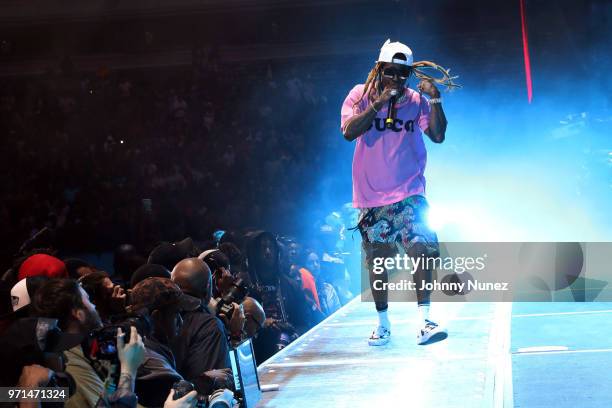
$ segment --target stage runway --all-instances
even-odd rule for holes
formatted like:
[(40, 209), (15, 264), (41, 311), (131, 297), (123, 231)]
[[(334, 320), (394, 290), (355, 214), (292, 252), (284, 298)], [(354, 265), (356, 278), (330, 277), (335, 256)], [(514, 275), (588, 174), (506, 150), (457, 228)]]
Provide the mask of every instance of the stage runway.
[(387, 346), (368, 347), (367, 338), (376, 323), (373, 304), (363, 303), (357, 298), (259, 367), (261, 385), (278, 384), (280, 390), (264, 393), (258, 407), (375, 407), (394, 406), (427, 408), (432, 407), (556, 407), (612, 407), (609, 369), (612, 364), (612, 305), (608, 303), (437, 303), (432, 308), (432, 316), (450, 330), (448, 340), (425, 346), (418, 346), (415, 339), (418, 327), (416, 305), (412, 303), (392, 303), (389, 313), (392, 324), (392, 340)]

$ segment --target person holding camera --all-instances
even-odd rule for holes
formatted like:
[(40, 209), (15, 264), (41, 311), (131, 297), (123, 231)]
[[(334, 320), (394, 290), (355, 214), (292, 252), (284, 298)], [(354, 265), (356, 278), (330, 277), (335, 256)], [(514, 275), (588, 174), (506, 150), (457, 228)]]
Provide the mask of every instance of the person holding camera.
[(34, 312), (37, 316), (57, 318), (59, 329), (69, 334), (82, 336), (83, 340), (80, 345), (75, 346), (64, 352), (66, 363), (66, 372), (71, 375), (76, 384), (76, 392), (66, 403), (66, 407), (87, 407), (116, 406), (135, 407), (138, 401), (134, 389), (137, 370), (144, 358), (144, 345), (141, 337), (132, 326), (129, 341), (125, 342), (123, 330), (117, 330), (116, 351), (120, 368), (117, 383), (111, 386), (108, 378), (104, 378), (103, 373), (94, 367), (95, 361), (91, 358), (90, 335), (103, 326), (94, 305), (90, 301), (88, 295), (77, 282), (71, 279), (52, 279), (37, 290), (34, 301)]
[(105, 323), (111, 321), (114, 316), (125, 314), (125, 309), (127, 297), (127, 293), (120, 285), (113, 283), (108, 274), (103, 271), (95, 271), (79, 278), (78, 281), (86, 292), (87, 292), (101, 319)]
[(212, 298), (223, 297), (232, 286), (235, 280), (230, 270), (230, 261), (228, 256), (219, 249), (210, 249), (201, 253), (198, 258), (204, 261), (211, 271), (212, 279)]
[[(175, 357), (171, 347), (179, 335), (183, 324), (181, 313), (190, 312), (201, 306), (201, 300), (183, 293), (179, 287), (171, 280), (166, 278), (151, 277), (140, 282), (132, 289), (130, 311), (148, 317), (149, 323), (149, 332), (144, 340), (145, 348), (145, 360), (138, 370), (136, 381), (136, 391), (139, 396), (139, 403), (145, 406), (160, 406), (164, 404), (174, 384), (184, 379), (182, 375), (177, 371)], [(205, 372), (198, 372), (192, 377), (185, 378), (196, 386), (196, 391), (201, 395), (209, 395), (214, 391), (221, 388), (233, 387), (233, 379), (231, 371), (210, 370)]]
[[(204, 252), (197, 257), (203, 260), (210, 269), (212, 276), (212, 294), (213, 298), (217, 299), (229, 296), (230, 299), (239, 298), (248, 293), (248, 288), (239, 274), (229, 269), (231, 268), (230, 257), (220, 249), (211, 249)], [(262, 327), (266, 317), (262, 306), (256, 299), (245, 295), (238, 310), (232, 303), (233, 316), (229, 320), (223, 313), (220, 315), (225, 325), (227, 331), (232, 334), (230, 344), (234, 346), (249, 338), (253, 338)], [(235, 259), (241, 256), (233, 244), (229, 243), (225, 243), (227, 248), (232, 248)], [(217, 300), (209, 301), (209, 310), (213, 305), (218, 306)], [(242, 329), (240, 329), (240, 319), (244, 317), (244, 324)], [(240, 266), (236, 269), (240, 270)]]
[[(196, 309), (184, 313), (181, 333), (174, 345), (178, 371), (186, 378), (192, 378), (206, 371), (217, 369), (230, 369), (228, 335), (223, 321), (208, 311), (207, 306), (211, 299), (213, 288), (210, 268), (204, 261), (198, 258), (188, 258), (179, 262), (172, 271), (172, 280), (180, 287), (183, 292), (199, 299), (200, 303)], [(241, 305), (234, 304), (232, 316), (223, 316), (227, 322), (227, 330), (233, 338), (240, 338), (245, 320)]]

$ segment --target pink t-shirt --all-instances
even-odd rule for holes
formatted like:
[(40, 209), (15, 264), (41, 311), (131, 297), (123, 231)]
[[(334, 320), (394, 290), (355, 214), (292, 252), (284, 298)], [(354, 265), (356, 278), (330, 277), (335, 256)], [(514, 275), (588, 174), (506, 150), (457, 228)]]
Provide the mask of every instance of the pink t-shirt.
[[(384, 123), (387, 116), (387, 104), (378, 112), (370, 128), (356, 140), (352, 169), (353, 189), (353, 205), (357, 208), (367, 208), (383, 206), (398, 202), (409, 196), (425, 194), (425, 180), (424, 173), (427, 156), (422, 133), (429, 125), (430, 107), (428, 101), (417, 92), (405, 87), (407, 99), (396, 106), (396, 119), (393, 129), (385, 129)], [(360, 99), (365, 85), (355, 85), (346, 98), (341, 109), (341, 130), (351, 117), (364, 111), (370, 103), (366, 95), (353, 109), (353, 104)]]

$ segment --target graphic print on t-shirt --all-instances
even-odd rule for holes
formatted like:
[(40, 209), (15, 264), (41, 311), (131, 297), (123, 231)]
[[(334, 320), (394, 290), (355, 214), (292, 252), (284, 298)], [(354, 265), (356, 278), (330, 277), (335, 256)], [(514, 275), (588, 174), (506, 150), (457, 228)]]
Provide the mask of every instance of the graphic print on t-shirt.
[[(403, 129), (409, 132), (414, 132), (414, 120), (409, 120), (405, 122), (401, 119), (394, 119), (392, 127), (389, 129), (397, 133), (401, 132)], [(368, 132), (375, 124), (376, 130), (383, 131), (387, 129), (385, 126), (385, 118), (376, 117), (372, 124), (367, 128)]]

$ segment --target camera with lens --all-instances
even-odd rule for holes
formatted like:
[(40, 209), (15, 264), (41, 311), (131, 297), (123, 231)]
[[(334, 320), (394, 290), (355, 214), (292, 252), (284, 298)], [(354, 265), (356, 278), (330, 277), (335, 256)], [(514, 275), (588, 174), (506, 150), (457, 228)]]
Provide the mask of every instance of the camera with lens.
[(210, 300), (210, 309), (217, 315), (224, 314), (228, 319), (232, 316), (234, 309), (233, 303), (241, 304), (248, 293), (248, 290), (242, 279), (239, 278), (234, 281), (225, 295)]
[[(197, 408), (232, 408), (235, 404), (234, 393), (228, 389), (222, 388), (213, 391), (208, 397), (204, 397), (198, 396), (198, 400), (196, 404)], [(182, 380), (173, 384), (173, 388), (175, 392), (173, 398), (175, 400), (180, 399), (195, 389), (194, 383)]]
[(91, 355), (96, 360), (104, 360), (114, 362), (118, 362), (117, 347), (117, 337), (118, 329), (121, 328), (124, 335), (125, 344), (129, 343), (131, 332), (131, 326), (135, 326), (137, 331), (141, 336), (145, 336), (150, 330), (150, 321), (146, 315), (137, 314), (125, 315), (116, 322), (93, 331), (90, 335)]

